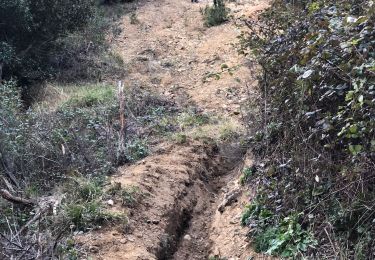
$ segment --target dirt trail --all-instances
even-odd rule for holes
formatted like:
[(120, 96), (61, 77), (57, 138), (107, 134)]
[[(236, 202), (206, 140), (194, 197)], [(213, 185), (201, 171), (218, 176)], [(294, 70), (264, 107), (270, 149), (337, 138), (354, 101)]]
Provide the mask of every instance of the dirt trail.
[[(224, 144), (219, 147), (195, 141), (189, 141), (182, 145), (162, 143), (152, 155), (133, 165), (120, 168), (111, 181), (123, 187), (136, 186), (142, 191), (142, 197), (134, 208), (123, 207), (116, 201), (111, 210), (129, 215), (129, 223), (119, 226), (106, 228), (76, 237), (90, 259), (159, 259), (174, 259), (178, 260), (191, 259), (202, 260), (214, 256), (218, 259), (267, 259), (254, 253), (245, 241), (247, 229), (239, 225), (241, 213), (251, 194), (238, 185), (238, 179), (242, 168), (248, 158), (237, 143)], [(233, 45), (241, 31), (231, 22), (212, 28), (204, 28), (200, 10), (204, 8), (208, 2), (193, 4), (187, 0), (143, 1), (133, 15), (123, 17), (122, 26), (122, 33), (116, 44), (116, 49), (124, 59), (129, 73), (126, 79), (126, 85), (142, 88), (150, 88), (161, 93), (181, 106), (194, 106), (207, 113), (211, 113), (234, 121), (241, 126), (240, 107), (247, 95), (246, 84), (252, 85), (257, 83), (250, 81), (251, 72), (244, 57), (238, 55)], [(228, 3), (234, 17), (253, 16), (267, 6), (267, 1), (246, 1)], [(220, 80), (216, 80), (212, 77), (224, 67), (232, 68), (233, 76), (226, 72), (220, 73)]]
[[(133, 20), (125, 16), (122, 23), (122, 34), (117, 44), (117, 49), (127, 62), (129, 71), (127, 79), (129, 85), (152, 87), (159, 90), (171, 98), (182, 103), (187, 100), (196, 104), (207, 112), (231, 114), (238, 111), (241, 103), (246, 99), (246, 90), (244, 86), (248, 81), (251, 72), (246, 65), (246, 59), (238, 55), (233, 44), (237, 42), (236, 37), (240, 35), (240, 30), (232, 23), (227, 23), (220, 26), (208, 28), (203, 26), (201, 11), (210, 1), (206, 0), (194, 5), (189, 0), (161, 0), (147, 2), (134, 13)], [(252, 0), (240, 0), (227, 5), (232, 9), (231, 14), (237, 17), (253, 15), (267, 6), (266, 1)], [(233, 70), (233, 77), (227, 73), (222, 73), (218, 82), (212, 74), (220, 72), (223, 63)], [(234, 94), (236, 98), (232, 100)]]

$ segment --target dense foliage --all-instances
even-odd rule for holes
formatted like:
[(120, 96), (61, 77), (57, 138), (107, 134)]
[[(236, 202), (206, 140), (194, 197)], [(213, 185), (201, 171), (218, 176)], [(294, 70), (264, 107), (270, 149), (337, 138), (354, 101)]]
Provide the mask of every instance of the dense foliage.
[[(44, 220), (20, 236), (14, 236), (35, 213), (35, 209), (21, 205), (12, 204), (0, 198), (0, 233), (7, 238), (0, 237), (0, 248), (7, 248), (6, 254), (0, 251), (0, 257), (18, 256), (22, 251), (13, 250), (9, 245), (15, 238), (22, 248), (32, 248), (26, 252), (31, 256), (42, 247), (44, 258), (53, 254), (55, 249), (47, 248), (54, 245), (47, 241), (35, 243), (35, 230), (48, 240), (48, 236), (61, 236), (71, 230), (83, 230), (94, 227), (105, 221), (120, 218), (106, 213), (102, 204), (101, 190), (106, 178), (123, 160), (120, 149), (121, 133), (119, 104), (114, 92), (113, 86), (102, 84), (77, 88), (70, 98), (60, 102), (55, 109), (23, 109), (19, 89), (13, 80), (0, 84), (0, 189), (6, 189), (16, 196), (43, 201), (50, 195), (63, 197), (53, 215), (45, 213)], [(147, 140), (153, 141), (151, 135), (160, 134), (178, 127), (172, 122), (162, 122), (162, 119), (173, 118), (176, 112), (171, 103), (159, 96), (137, 89), (130, 89), (126, 95), (126, 121), (124, 151), (127, 162), (132, 162), (147, 156), (149, 152)], [(133, 191), (121, 194), (128, 200)]]
[(62, 36), (81, 28), (88, 23), (94, 11), (94, 5), (93, 0), (78, 0), (62, 1), (56, 0), (52, 1), (48, 0), (16, 0), (14, 1), (0, 0), (0, 61), (3, 65), (3, 77), (8, 78), (15, 76), (27, 82), (38, 79), (47, 77), (49, 72), (49, 67), (52, 58), (50, 55), (56, 45), (56, 40)]
[(261, 130), (253, 136), (254, 150), (261, 162), (257, 167), (256, 179), (260, 187), (257, 197), (245, 212), (243, 223), (252, 226), (257, 250), (289, 257), (313, 254), (320, 259), (352, 258), (361, 259), (372, 258), (375, 252), (373, 220), (375, 213), (374, 197), (375, 171), (375, 11), (373, 1), (299, 1), (292, 3), (276, 0), (268, 10), (260, 16), (259, 21), (245, 21), (251, 32), (241, 35), (242, 53), (252, 52), (256, 55), (263, 72), (260, 78), (261, 108)]

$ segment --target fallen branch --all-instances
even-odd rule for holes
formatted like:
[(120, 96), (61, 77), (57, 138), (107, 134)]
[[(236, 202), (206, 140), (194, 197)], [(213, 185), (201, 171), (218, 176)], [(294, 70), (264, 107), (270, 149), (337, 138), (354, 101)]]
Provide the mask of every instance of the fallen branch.
[(0, 191), (0, 195), (5, 199), (13, 203), (18, 204), (22, 204), (31, 206), (37, 204), (34, 201), (22, 198), (11, 194), (8, 190), (2, 189)]
[(50, 210), (51, 206), (52, 205), (48, 205), (44, 207), (39, 209), (36, 213), (33, 218), (32, 218), (23, 226), (22, 227), (16, 234), (16, 236), (20, 235), (22, 233), (32, 224), (42, 217), (43, 214)]

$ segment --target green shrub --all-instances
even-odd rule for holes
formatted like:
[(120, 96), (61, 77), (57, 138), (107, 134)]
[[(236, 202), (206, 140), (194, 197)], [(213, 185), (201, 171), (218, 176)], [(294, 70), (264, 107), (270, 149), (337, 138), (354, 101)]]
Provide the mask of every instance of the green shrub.
[(254, 166), (250, 167), (246, 167), (244, 168), (241, 176), (239, 181), (241, 185), (245, 185), (250, 179), (254, 174), (256, 171), (256, 167)]
[(126, 154), (127, 158), (131, 161), (136, 161), (142, 159), (148, 155), (150, 153), (149, 152), (146, 140), (139, 139), (135, 139), (127, 144), (126, 147)]
[(219, 139), (222, 141), (232, 141), (239, 138), (240, 136), (240, 135), (236, 126), (231, 124), (232, 123), (225, 123), (224, 126), (223, 124), (219, 130)]
[(188, 111), (190, 112), (184, 112), (178, 115), (177, 119), (177, 123), (179, 124), (180, 129), (182, 129), (182, 130), (189, 127), (200, 126), (201, 126), (208, 123), (209, 121), (209, 116), (205, 114), (200, 114), (192, 112)]
[(19, 92), (15, 82), (7, 82), (0, 86), (0, 115), (2, 119), (0, 123), (0, 158), (1, 162), (0, 171), (14, 176), (19, 186), (22, 182), (22, 189), (33, 183), (39, 183), (38, 188), (42, 190), (49, 189), (58, 178), (65, 178), (69, 172), (78, 172), (84, 175), (101, 176), (111, 172), (113, 166), (116, 162), (115, 152), (117, 145), (117, 137), (109, 134), (104, 129), (108, 128), (108, 123), (118, 118), (117, 104), (115, 100), (105, 104), (96, 103), (89, 107), (74, 107), (64, 106), (55, 111), (37, 112), (30, 110), (26, 113), (22, 112)]
[(279, 255), (286, 258), (295, 257), (299, 254), (307, 252), (309, 248), (313, 248), (318, 243), (307, 230), (303, 229), (300, 223), (303, 214), (292, 214), (286, 217), (281, 220), (275, 221), (275, 217), (272, 211), (268, 210), (258, 198), (253, 201), (253, 203), (247, 206), (242, 216), (241, 221), (241, 225), (251, 225), (252, 227), (251, 233), (253, 238), (254, 238), (253, 243), (256, 252), (265, 252), (271, 255)]
[(101, 186), (99, 182), (87, 179), (81, 178), (75, 180), (76, 184), (75, 187), (71, 187), (70, 192), (72, 192), (76, 193), (76, 197), (80, 200), (87, 201), (92, 201), (96, 199), (102, 194), (102, 190)]
[(177, 142), (179, 144), (183, 144), (187, 142), (187, 137), (186, 135), (181, 133), (176, 133), (178, 134), (174, 135), (174, 139), (176, 143)]
[(3, 20), (0, 24), (0, 45), (1, 53), (0, 61), (4, 64), (3, 75), (6, 79), (15, 76), (22, 80), (23, 84), (38, 79), (47, 77), (49, 68), (49, 54), (53, 51), (55, 44), (55, 40), (66, 34), (81, 28), (87, 24), (94, 11), (94, 4), (93, 0), (70, 0), (64, 1), (52, 0), (16, 0), (14, 1), (0, 0), (0, 16)]
[[(330, 244), (327, 240), (327, 234), (320, 232), (324, 227), (342, 253), (352, 259), (357, 247), (368, 255), (373, 255), (373, 243), (368, 243), (361, 238), (364, 233), (374, 234), (372, 219), (367, 216), (375, 213), (373, 208), (365, 210), (375, 197), (373, 182), (375, 170), (374, 150), (375, 138), (374, 67), (375, 63), (373, 34), (374, 28), (374, 7), (370, 1), (299, 1), (294, 4), (276, 0), (268, 10), (261, 15), (258, 21), (250, 21), (248, 25), (251, 32), (243, 35), (241, 52), (245, 54), (253, 52), (262, 68), (262, 74), (259, 78), (259, 92), (262, 97), (262, 107), (266, 104), (265, 112), (259, 115), (259, 128), (252, 145), (254, 152), (263, 163), (261, 174), (257, 174), (257, 180), (260, 184), (258, 194), (264, 198), (262, 202), (272, 214), (270, 227), (278, 228), (283, 225), (282, 232), (275, 230), (267, 232), (268, 226), (264, 227), (262, 232), (267, 237), (275, 233), (279, 235), (289, 231), (280, 220), (290, 216), (292, 212), (309, 212), (308, 216), (298, 222), (304, 230), (311, 230), (316, 238), (322, 251), (307, 248), (318, 258), (332, 253)], [(293, 224), (293, 232), (299, 233), (299, 227)], [(280, 248), (271, 252), (278, 254), (282, 252)]]
[[(22, 243), (34, 246), (30, 239), (35, 237), (35, 231), (52, 238), (71, 227), (73, 231), (90, 229), (115, 220), (126, 221), (125, 217), (109, 213), (103, 203), (104, 195), (102, 189), (107, 177), (120, 163), (116, 152), (119, 146), (119, 134), (121, 130), (119, 122), (119, 106), (112, 87), (107, 85), (98, 85), (80, 86), (70, 89), (63, 87), (68, 101), (60, 100), (50, 109), (36, 106), (25, 111), (20, 98), (20, 90), (15, 81), (7, 81), (0, 85), (0, 179), (5, 180), (17, 191), (17, 195), (24, 197), (49, 197), (52, 192), (57, 198), (63, 198), (56, 209), (57, 215), (44, 214), (39, 229), (35, 224), (21, 237)], [(150, 153), (145, 137), (152, 137), (154, 126), (160, 124), (160, 119), (166, 116), (173, 118), (177, 115), (172, 103), (148, 92), (130, 89), (126, 96), (126, 151), (130, 161), (142, 159)], [(7, 220), (12, 219), (12, 228), (19, 230), (35, 213), (28, 207), (11, 206), (0, 198), (0, 232), (8, 231)], [(134, 207), (143, 194), (137, 187), (125, 187), (115, 196), (123, 205)], [(7, 248), (7, 254), (16, 256), (22, 253), (7, 246), (8, 241), (0, 237), (1, 248)], [(169, 131), (177, 128), (176, 119), (174, 122)], [(43, 258), (47, 258), (47, 254), (55, 249), (44, 252)], [(4, 189), (3, 181), (0, 185)], [(65, 189), (58, 189), (62, 185)], [(35, 247), (40, 245), (35, 242)]]
[(205, 20), (204, 24), (209, 27), (219, 25), (229, 20), (228, 19), (229, 10), (225, 5), (225, 4), (223, 0), (215, 0), (213, 6), (209, 6), (207, 5), (203, 11), (204, 20)]

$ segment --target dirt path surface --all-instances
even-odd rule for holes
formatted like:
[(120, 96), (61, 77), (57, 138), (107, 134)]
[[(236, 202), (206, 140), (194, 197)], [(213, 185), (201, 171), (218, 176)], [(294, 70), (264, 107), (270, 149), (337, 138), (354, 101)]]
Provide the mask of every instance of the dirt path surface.
[[(244, 164), (248, 164), (248, 158), (238, 142), (219, 145), (206, 144), (196, 141), (189, 141), (181, 145), (164, 143), (158, 146), (154, 154), (133, 165), (122, 167), (112, 179), (112, 184), (124, 187), (137, 187), (142, 194), (134, 207), (123, 206), (115, 200), (112, 211), (126, 214), (129, 218), (128, 223), (91, 232), (76, 238), (85, 250), (87, 259), (145, 259), (174, 259), (178, 260), (195, 259), (267, 259), (254, 253), (245, 240), (247, 229), (239, 226), (241, 212), (252, 194), (238, 185), (238, 179)], [(161, 93), (181, 106), (193, 106), (206, 113), (211, 113), (232, 120), (241, 126), (241, 104), (247, 97), (247, 85), (257, 84), (250, 79), (251, 72), (244, 57), (238, 55), (233, 45), (241, 31), (231, 21), (220, 26), (208, 28), (204, 27), (200, 10), (204, 8), (208, 2), (192, 3), (187, 0), (161, 0), (142, 2), (134, 13), (122, 18), (122, 34), (114, 46), (124, 59), (129, 73), (125, 81), (126, 85), (142, 88), (150, 88)], [(267, 1), (246, 1), (228, 3), (233, 17), (252, 16), (267, 6)]]
[[(122, 34), (117, 43), (117, 50), (127, 62), (129, 73), (127, 79), (128, 85), (132, 85), (156, 88), (169, 97), (181, 103), (188, 101), (193, 102), (207, 112), (235, 114), (239, 111), (240, 105), (246, 98), (246, 90), (245, 85), (248, 81), (251, 72), (246, 65), (246, 59), (238, 54), (234, 45), (237, 41), (236, 37), (240, 35), (240, 30), (231, 22), (216, 27), (206, 28), (203, 24), (201, 11), (207, 4), (209, 0), (194, 4), (187, 0), (161, 0), (146, 2), (135, 12), (132, 19), (124, 17), (122, 24)], [(248, 17), (256, 14), (267, 6), (266, 1), (252, 0), (239, 0), (239, 2), (228, 4), (231, 9), (231, 14), (238, 18), (244, 15)], [(233, 72), (233, 77), (227, 72), (221, 73), (220, 80), (215, 80), (215, 74), (220, 73), (225, 65)], [(236, 100), (232, 99), (235, 94)]]

